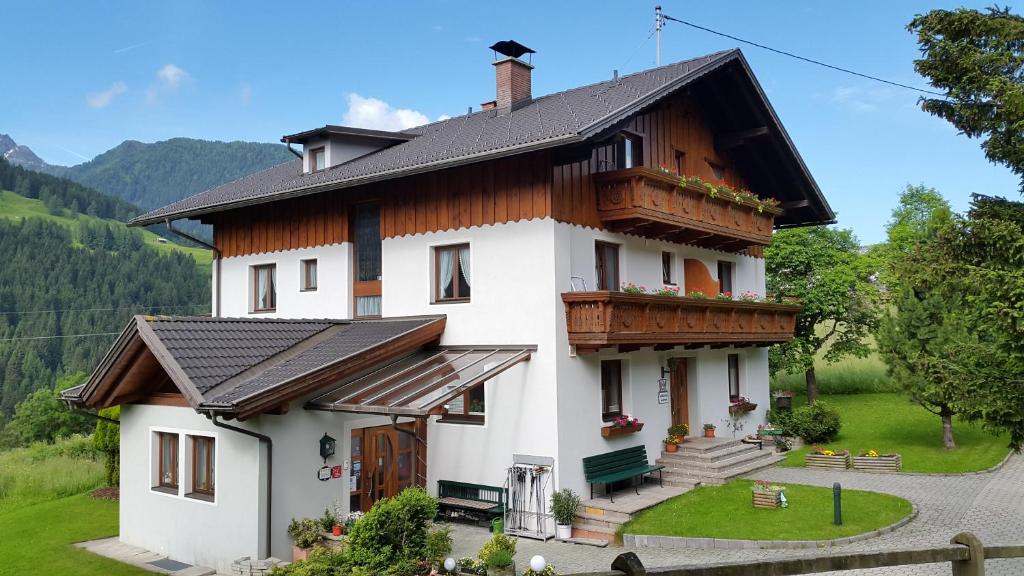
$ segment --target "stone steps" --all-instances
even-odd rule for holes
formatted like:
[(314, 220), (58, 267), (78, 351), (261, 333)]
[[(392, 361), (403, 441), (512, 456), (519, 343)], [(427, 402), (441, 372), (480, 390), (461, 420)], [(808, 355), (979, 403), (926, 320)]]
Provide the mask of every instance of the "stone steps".
[(706, 472), (712, 473), (719, 472), (726, 472), (734, 468), (759, 460), (770, 459), (775, 453), (771, 450), (759, 450), (753, 446), (753, 450), (734, 454), (727, 458), (710, 461), (697, 459), (675, 458), (658, 458), (657, 463), (666, 466), (665, 473), (672, 471), (686, 472), (691, 471), (695, 473)]
[(661, 458), (668, 460), (685, 460), (690, 461), (713, 462), (734, 457), (737, 455), (757, 450), (756, 445), (747, 444), (738, 442), (736, 444), (713, 450), (708, 451), (702, 450), (683, 450), (673, 453), (663, 452)]
[(703, 484), (723, 484), (731, 479), (752, 473), (771, 466), (785, 458), (770, 449), (759, 449), (757, 445), (744, 443), (739, 439), (714, 439), (692, 438), (680, 445), (678, 451), (673, 453), (664, 453), (655, 461), (659, 464), (665, 466), (663, 473), (666, 484), (671, 485), (678, 483)]
[(786, 458), (781, 455), (777, 455), (769, 452), (767, 457), (759, 457), (740, 464), (734, 465), (725, 470), (681, 469), (665, 475), (667, 480), (670, 476), (673, 480), (687, 481), (691, 482), (698, 481), (703, 484), (710, 485), (721, 485), (735, 478), (747, 475), (772, 466)]

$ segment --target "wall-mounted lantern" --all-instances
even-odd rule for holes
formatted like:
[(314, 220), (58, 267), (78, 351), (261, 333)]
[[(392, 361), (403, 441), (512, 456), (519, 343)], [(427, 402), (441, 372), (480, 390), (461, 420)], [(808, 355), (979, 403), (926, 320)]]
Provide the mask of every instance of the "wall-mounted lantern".
[(327, 458), (335, 454), (336, 444), (336, 440), (325, 433), (320, 440), (320, 455), (326, 463)]

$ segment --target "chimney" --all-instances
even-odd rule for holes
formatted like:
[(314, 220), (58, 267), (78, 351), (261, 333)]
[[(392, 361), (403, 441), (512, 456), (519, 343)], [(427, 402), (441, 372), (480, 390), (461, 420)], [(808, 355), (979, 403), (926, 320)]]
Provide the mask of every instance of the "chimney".
[(500, 41), (489, 47), (495, 52), (496, 90), (496, 97), (493, 103), (487, 102), (482, 105), (485, 110), (493, 108), (502, 109), (511, 107), (531, 100), (531, 74), (533, 67), (530, 62), (523, 62), (520, 58), (525, 54), (532, 55), (535, 51), (514, 41)]

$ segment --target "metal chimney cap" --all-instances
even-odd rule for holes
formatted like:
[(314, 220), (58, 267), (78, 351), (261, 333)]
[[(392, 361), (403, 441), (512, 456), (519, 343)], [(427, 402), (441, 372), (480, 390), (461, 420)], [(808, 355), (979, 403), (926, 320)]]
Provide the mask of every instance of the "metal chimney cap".
[(518, 59), (523, 55), (536, 53), (535, 51), (513, 40), (498, 41), (489, 48), (494, 51), (505, 56)]

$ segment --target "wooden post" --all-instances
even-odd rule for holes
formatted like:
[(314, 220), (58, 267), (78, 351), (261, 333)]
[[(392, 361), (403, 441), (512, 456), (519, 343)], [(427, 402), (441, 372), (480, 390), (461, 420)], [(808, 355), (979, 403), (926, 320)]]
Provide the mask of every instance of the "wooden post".
[(616, 557), (611, 565), (611, 569), (621, 571), (627, 576), (646, 576), (646, 570), (639, 558), (634, 552), (626, 552)]
[(954, 560), (952, 563), (952, 576), (984, 576), (985, 572), (984, 559), (984, 547), (979, 538), (972, 533), (968, 532), (963, 532), (958, 534), (951, 539), (951, 544), (958, 544), (966, 546), (969, 550), (970, 554), (969, 558), (965, 560)]

